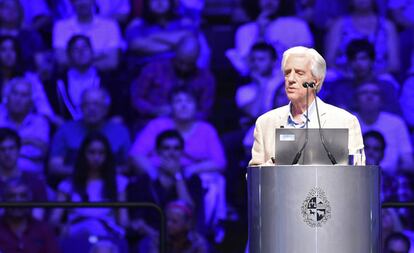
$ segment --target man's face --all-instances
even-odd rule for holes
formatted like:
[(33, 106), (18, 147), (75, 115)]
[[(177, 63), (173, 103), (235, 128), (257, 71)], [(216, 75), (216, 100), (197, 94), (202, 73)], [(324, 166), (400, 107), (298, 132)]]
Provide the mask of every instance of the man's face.
[(369, 112), (375, 112), (380, 110), (381, 108), (381, 91), (377, 84), (371, 83), (363, 83), (365, 84), (361, 84), (361, 86), (357, 88), (357, 100), (358, 106), (360, 111)]
[(368, 137), (364, 139), (364, 148), (366, 156), (366, 161), (367, 165), (379, 165), (379, 164), (383, 158), (384, 154), (384, 148), (379, 140), (373, 137)]
[(367, 52), (358, 52), (354, 59), (350, 61), (352, 71), (355, 77), (358, 79), (369, 77), (372, 73), (372, 66), (373, 62), (369, 56)]
[(11, 139), (6, 139), (1, 143), (0, 144), (0, 167), (6, 170), (11, 170), (15, 168), (17, 163), (17, 160), (19, 156), (19, 148), (17, 144), (14, 140), (10, 138)]
[(167, 231), (170, 236), (174, 236), (179, 235), (185, 233), (190, 230), (189, 225), (189, 221), (187, 221), (185, 215), (180, 209), (176, 208), (169, 208), (167, 211), (166, 215), (167, 221)]
[(16, 64), (17, 56), (16, 51), (13, 44), (12, 40), (4, 40), (0, 45), (0, 61), (2, 65), (8, 67), (12, 67)]
[[(302, 55), (298, 55), (292, 54), (287, 60), (284, 67), (285, 88), (286, 94), (289, 100), (293, 103), (298, 102), (302, 102), (306, 100), (306, 93), (307, 93), (306, 89), (302, 86), (304, 82), (316, 82), (316, 81), (311, 72), (310, 65), (310, 60), (306, 57)], [(314, 97), (313, 92), (310, 92), (310, 97)]]
[(175, 138), (166, 138), (168, 139), (164, 139), (159, 148), (158, 152), (160, 157), (165, 158), (179, 160), (182, 154), (182, 148), (181, 144), (179, 140)]
[(193, 120), (195, 116), (196, 112), (196, 102), (194, 98), (189, 94), (183, 92), (179, 93), (178, 93), (173, 96), (171, 104), (174, 118), (179, 120), (186, 121)]
[(250, 70), (253, 73), (259, 74), (261, 76), (266, 76), (271, 74), (273, 70), (274, 64), (274, 62), (269, 52), (263, 51), (258, 51), (256, 50), (251, 53), (249, 58)]
[(101, 123), (105, 118), (107, 113), (108, 106), (106, 100), (105, 102), (105, 97), (104, 93), (99, 91), (100, 90), (93, 90), (91, 91), (87, 91), (87, 92), (83, 97), (81, 107), (83, 115), (84, 121), (87, 124), (93, 125)]
[(31, 108), (32, 104), (32, 93), (30, 85), (26, 83), (21, 82), (14, 85), (10, 92), (8, 96), (7, 103), (7, 107), (10, 113), (14, 114), (25, 114), (29, 112)]
[(93, 60), (93, 54), (92, 50), (89, 45), (86, 41), (82, 39), (78, 39), (72, 46), (72, 47), (69, 53), (70, 54), (70, 58), (72, 62), (75, 67), (82, 67), (89, 66), (92, 64)]

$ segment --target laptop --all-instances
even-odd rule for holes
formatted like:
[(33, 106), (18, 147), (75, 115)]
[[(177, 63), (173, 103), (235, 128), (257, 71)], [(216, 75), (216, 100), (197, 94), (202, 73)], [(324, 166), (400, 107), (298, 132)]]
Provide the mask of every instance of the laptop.
[[(327, 154), (322, 144), (318, 128), (308, 128), (310, 129), (302, 128), (276, 128), (275, 152), (276, 164), (279, 165), (291, 165), (294, 160), (296, 155), (302, 147), (306, 138), (306, 131), (308, 131), (308, 142), (302, 153), (300, 158), (297, 163), (301, 165), (333, 165)], [(348, 137), (349, 133), (347, 128), (322, 128), (320, 130), (327, 148), (332, 154), (339, 165), (347, 165), (349, 152), (348, 149)]]

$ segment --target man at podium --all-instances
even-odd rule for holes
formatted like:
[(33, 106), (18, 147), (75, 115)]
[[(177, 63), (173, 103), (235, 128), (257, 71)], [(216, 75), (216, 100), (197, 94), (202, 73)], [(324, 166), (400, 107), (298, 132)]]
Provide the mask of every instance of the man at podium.
[(360, 125), (356, 117), (350, 113), (340, 108), (325, 103), (317, 97), (317, 93), (321, 90), (326, 73), (326, 63), (324, 59), (315, 49), (299, 46), (287, 49), (283, 54), (281, 65), (282, 72), (285, 80), (285, 91), (289, 100), (289, 104), (272, 110), (263, 114), (257, 119), (254, 132), (254, 142), (252, 150), (252, 158), (249, 163), (249, 166), (269, 166), (278, 164), (278, 157), (275, 158), (275, 129), (278, 128), (347, 128), (349, 132), (348, 147), (350, 155), (360, 155), (359, 159), (353, 165), (365, 165), (365, 160), (363, 140)]

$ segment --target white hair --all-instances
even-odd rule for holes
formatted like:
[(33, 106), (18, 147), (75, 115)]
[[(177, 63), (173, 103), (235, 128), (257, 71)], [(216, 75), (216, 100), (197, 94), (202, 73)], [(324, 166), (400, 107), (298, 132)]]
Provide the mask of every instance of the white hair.
[(317, 87), (317, 92), (319, 92), (321, 88), (326, 75), (326, 62), (324, 58), (314, 49), (301, 46), (297, 46), (287, 49), (283, 54), (283, 55), (281, 67), (282, 73), (284, 73), (285, 64), (286, 64), (288, 58), (292, 55), (302, 55), (310, 59), (310, 65), (312, 75), (319, 81), (319, 85)]

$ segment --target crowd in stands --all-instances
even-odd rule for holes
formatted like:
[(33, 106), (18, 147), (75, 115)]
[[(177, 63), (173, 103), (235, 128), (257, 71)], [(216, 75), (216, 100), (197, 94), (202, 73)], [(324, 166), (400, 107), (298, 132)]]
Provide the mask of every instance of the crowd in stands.
[[(206, 0), (0, 0), (0, 201), (129, 202), (149, 202), (158, 205), (166, 214), (166, 252), (244, 253), (247, 241), (247, 194), (245, 174), (252, 144), (254, 123), (258, 116), (267, 111), (288, 103), (284, 90), (283, 75), (280, 68), (281, 54), (290, 47), (299, 45), (316, 48), (327, 61), (328, 70), (324, 85), (318, 96), (324, 101), (345, 109), (357, 116), (363, 132), (367, 165), (381, 166), (381, 201), (414, 201), (414, 2), (399, 0), (231, 0), (222, 0), (232, 7), (222, 18), (207, 11), (215, 1)], [(135, 252), (159, 252), (160, 218), (157, 211), (143, 208), (125, 208), (19, 209), (7, 208), (0, 211), (0, 252)], [(385, 252), (414, 252), (414, 222), (414, 208), (383, 208), (382, 213), (382, 246)], [(225, 34), (217, 32), (224, 27), (229, 31)], [(222, 42), (229, 47), (214, 47)]]

